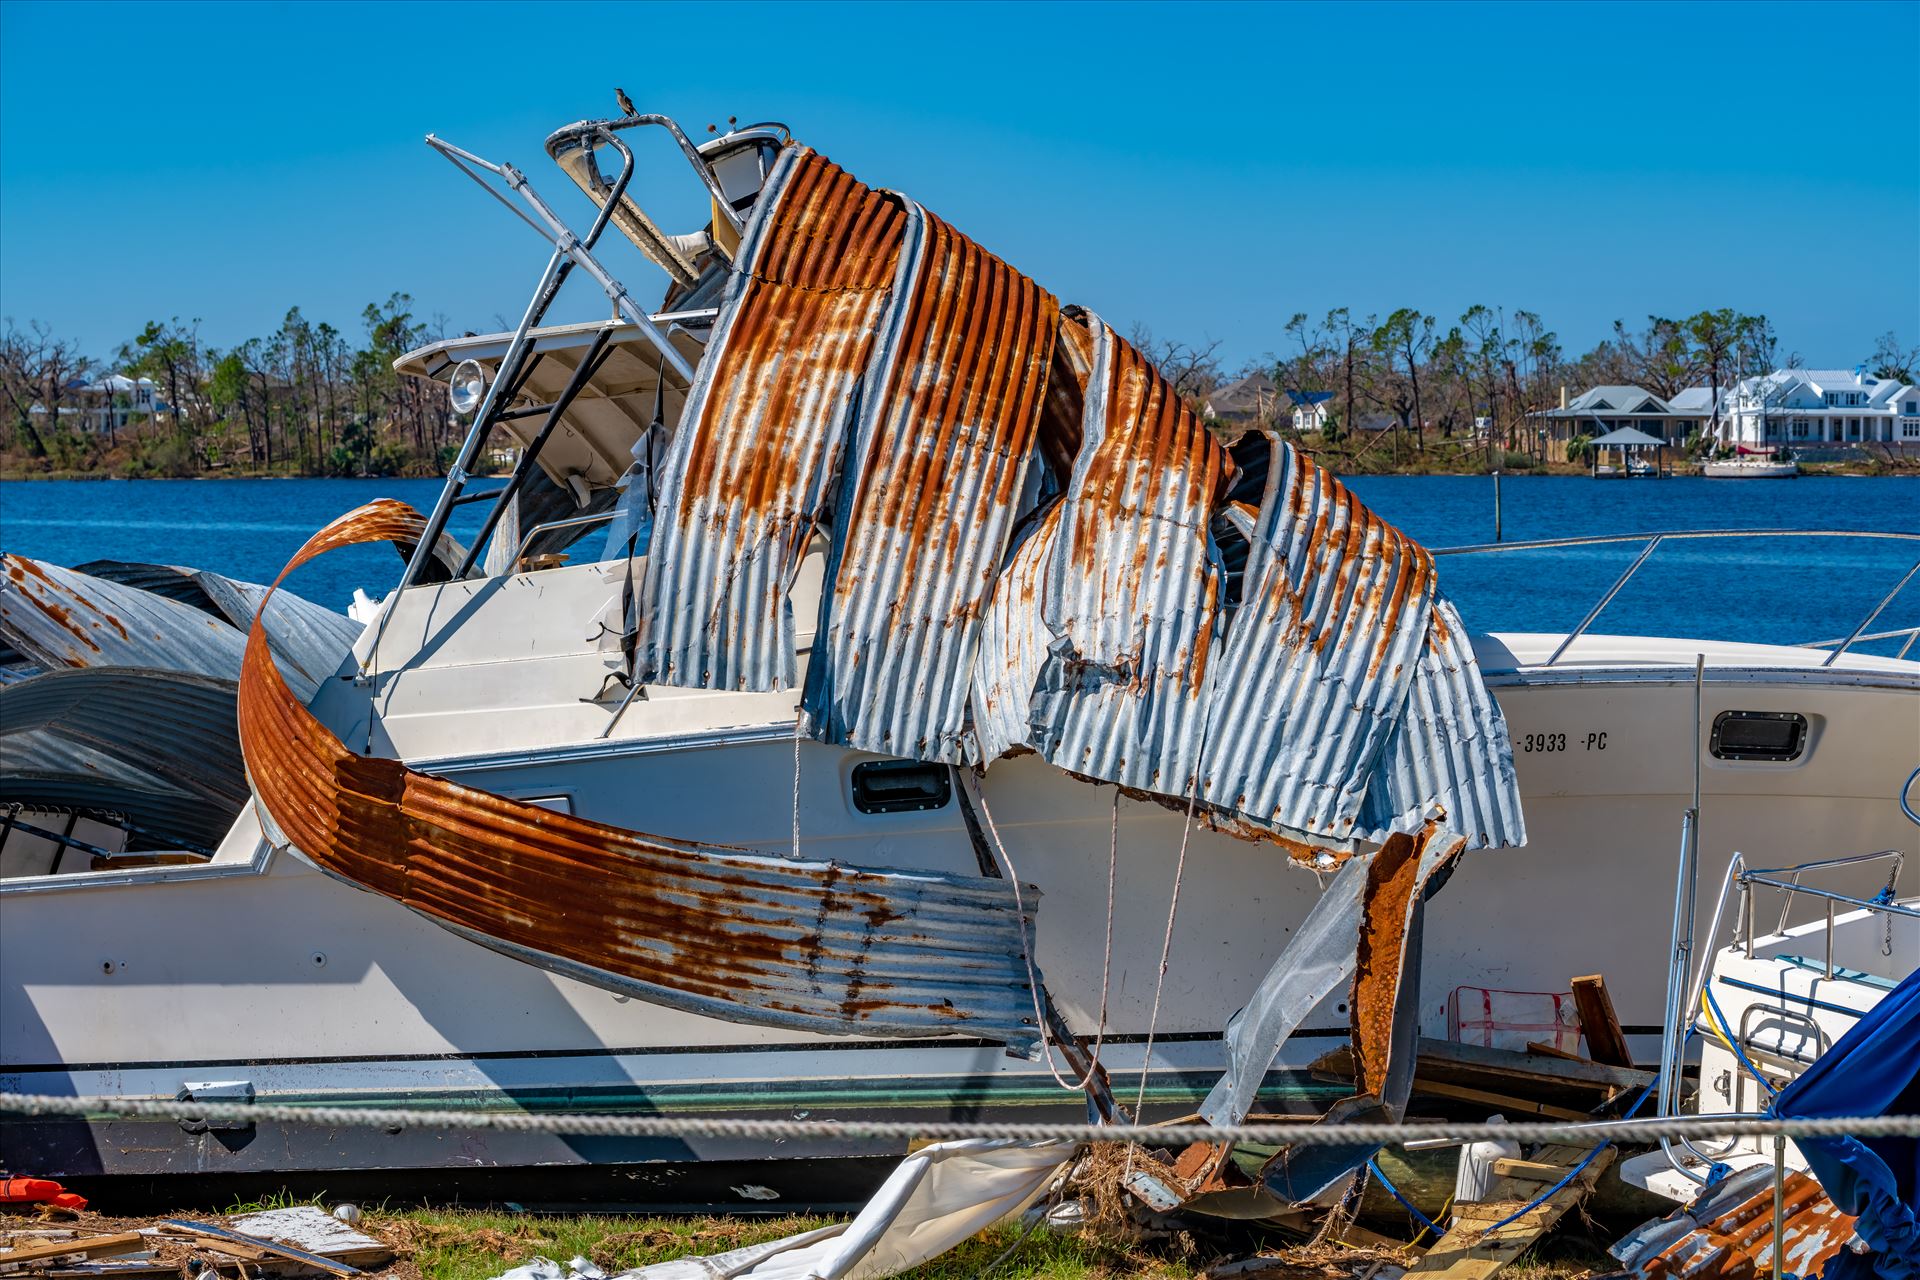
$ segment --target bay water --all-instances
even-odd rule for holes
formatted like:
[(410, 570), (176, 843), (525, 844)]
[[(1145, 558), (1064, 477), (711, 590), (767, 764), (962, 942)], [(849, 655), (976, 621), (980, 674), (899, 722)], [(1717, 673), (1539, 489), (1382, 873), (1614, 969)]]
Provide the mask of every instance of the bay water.
[[(102, 558), (202, 567), (248, 581), (270, 582), (309, 535), (328, 520), (375, 497), (396, 497), (428, 511), (442, 486), (439, 480), (241, 480), (0, 482), (0, 549), (72, 567)], [(1920, 558), (1920, 542), (1785, 537), (1665, 543), (1593, 626), (1593, 631), (1800, 644), (1845, 636)], [(1842, 530), (1920, 533), (1920, 479), (1810, 476), (1787, 481), (1597, 480), (1581, 477), (1507, 476), (1501, 481), (1505, 541), (1686, 529)], [(1574, 626), (1643, 547), (1631, 544), (1441, 557), (1440, 581), (1474, 631), (1564, 631)], [(1481, 476), (1378, 476), (1346, 481), (1375, 511), (1433, 549), (1493, 541), (1493, 481)], [(336, 551), (296, 572), (288, 587), (327, 607), (344, 610), (357, 586), (376, 598), (396, 584), (402, 564), (390, 547)], [(1874, 623), (1873, 631), (1920, 625), (1920, 574)], [(462, 507), (451, 531), (463, 539), (478, 526), (484, 503)], [(597, 554), (597, 537), (577, 545), (574, 558)], [(1862, 645), (1868, 652), (1891, 653), (1898, 641)]]

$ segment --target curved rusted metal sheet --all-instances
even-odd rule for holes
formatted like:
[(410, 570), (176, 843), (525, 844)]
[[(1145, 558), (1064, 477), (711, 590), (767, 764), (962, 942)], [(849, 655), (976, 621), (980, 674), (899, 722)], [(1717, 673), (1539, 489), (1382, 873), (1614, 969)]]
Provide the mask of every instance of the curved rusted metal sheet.
[(876, 335), (893, 323), (909, 220), (899, 199), (870, 190), (806, 147), (785, 150), (756, 205), (715, 329), (663, 467), (642, 597), (644, 625), (638, 660), (643, 679), (686, 687), (765, 689), (790, 687), (797, 679), (793, 622), (786, 594), (806, 544), (826, 512), (859, 385), (875, 350)]
[(1254, 523), (1243, 592), (1220, 655), (1201, 797), (1213, 805), (1314, 837), (1339, 841), (1384, 835), (1360, 827), (1359, 815), (1389, 735), (1403, 709), (1429, 619), (1435, 580), (1429, 553), (1361, 505), (1341, 483), (1283, 442), (1275, 442), (1266, 495)]
[[(268, 589), (207, 571), (132, 562), (94, 562), (100, 576), (8, 554), (0, 564), (0, 637), (48, 670), (79, 667), (166, 670), (196, 673), (227, 681), (230, 690), (239, 677), (244, 628), (250, 625)], [(291, 593), (277, 593), (266, 611), (266, 626), (272, 649), (297, 694), (305, 699), (341, 665), (362, 625)]]
[(1359, 826), (1365, 831), (1403, 829), (1428, 803), (1436, 800), (1447, 809), (1450, 826), (1468, 835), (1474, 848), (1524, 845), (1525, 826), (1509, 740), (1501, 713), (1480, 675), (1465, 626), (1451, 600), (1437, 593), (1407, 699), (1369, 786)]
[(120, 666), (187, 671), (229, 680), (238, 678), (244, 637), (221, 618), (173, 599), (12, 554), (0, 558), (0, 632), (18, 650), (45, 668)]
[(819, 631), (808, 673), (805, 705), (819, 738), (879, 753), (963, 764), (979, 759), (966, 719), (971, 679), (979, 648), (980, 619), (1005, 553), (1038, 426), (1059, 320), (1056, 299), (934, 215), (912, 206), (916, 247), (899, 334), (885, 340), (843, 473)]
[[(1505, 724), (1481, 682), (1458, 618), (1439, 596), (1432, 557), (1287, 444), (1272, 442), (1255, 508), (1229, 454), (1148, 360), (1096, 318), (1069, 308), (914, 204), (864, 188), (810, 150), (786, 152), (763, 193), (670, 457), (646, 575), (642, 679), (684, 687), (785, 688), (796, 668), (787, 591), (807, 540), (824, 534), (827, 575), (803, 704), (814, 737), (871, 751), (952, 763), (987, 762), (1024, 747), (1073, 773), (1192, 805), (1213, 826), (1310, 856), (1415, 828), (1436, 802), (1474, 847), (1520, 843), (1525, 835)], [(1233, 542), (1230, 573), (1213, 531)], [(1029, 522), (1009, 554), (1014, 517)]]
[(1775, 1189), (1771, 1166), (1748, 1169), (1704, 1193), (1698, 1203), (1635, 1229), (1609, 1249), (1625, 1268), (1621, 1274), (1641, 1280), (1766, 1280), (1776, 1272), (1775, 1252), (1780, 1252), (1779, 1273), (1795, 1276), (1819, 1276), (1854, 1236), (1855, 1218), (1837, 1207), (1814, 1178), (1798, 1170), (1787, 1171), (1781, 1189), (1784, 1240), (1777, 1240), (1774, 1229)]
[[(922, 1037), (962, 1032), (1025, 1046), (1034, 1041), (1033, 995), (1022, 959), (1022, 920), (1011, 881), (882, 870), (668, 840), (548, 810), (412, 771), (397, 761), (353, 754), (291, 694), (270, 658), (264, 630), (257, 622), (248, 639), (240, 691), (240, 732), (252, 785), (267, 826), (324, 870), (408, 906), (453, 931), (530, 963), (668, 1006), (732, 1020), (817, 1032)], [(416, 536), (423, 518), (403, 504), (385, 499), (348, 514), (317, 533), (287, 567), (349, 543)]]

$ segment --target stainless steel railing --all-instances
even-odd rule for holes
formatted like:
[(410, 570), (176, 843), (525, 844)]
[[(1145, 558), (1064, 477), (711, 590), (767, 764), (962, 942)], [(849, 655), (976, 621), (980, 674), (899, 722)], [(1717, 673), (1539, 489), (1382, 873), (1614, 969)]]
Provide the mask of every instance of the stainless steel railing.
[[(1584, 635), (1632, 578), (1637, 574), (1660, 546), (1668, 542), (1739, 538), (1852, 538), (1920, 542), (1920, 532), (1893, 532), (1817, 529), (1781, 530), (1769, 529), (1736, 530), (1682, 530), (1624, 534), (1593, 535), (1519, 542), (1502, 542), (1433, 549), (1433, 556), (1467, 555), (1641, 542), (1648, 544), (1548, 658), (1544, 666), (1553, 666), (1580, 636)], [(1896, 656), (1903, 658), (1920, 635), (1920, 628), (1907, 628), (1870, 638), (1865, 631), (1920, 571), (1920, 561), (1916, 561), (1844, 640), (1822, 642), (1815, 647), (1837, 646), (1822, 665), (1830, 666), (1854, 644), (1864, 639), (1908, 635), (1908, 640)]]

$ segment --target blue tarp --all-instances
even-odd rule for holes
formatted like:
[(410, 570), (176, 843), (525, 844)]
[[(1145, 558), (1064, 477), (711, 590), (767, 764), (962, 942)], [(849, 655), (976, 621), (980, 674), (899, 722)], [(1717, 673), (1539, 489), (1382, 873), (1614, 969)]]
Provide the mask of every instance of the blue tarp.
[[(1797, 1139), (1797, 1144), (1822, 1188), (1840, 1209), (1859, 1218), (1855, 1231), (1874, 1251), (1862, 1257), (1843, 1250), (1825, 1269), (1824, 1280), (1920, 1280), (1920, 1138), (1843, 1138)], [(1920, 1113), (1920, 973), (1919, 969), (1906, 978), (1774, 1100), (1773, 1111), (1783, 1117), (1803, 1118)]]

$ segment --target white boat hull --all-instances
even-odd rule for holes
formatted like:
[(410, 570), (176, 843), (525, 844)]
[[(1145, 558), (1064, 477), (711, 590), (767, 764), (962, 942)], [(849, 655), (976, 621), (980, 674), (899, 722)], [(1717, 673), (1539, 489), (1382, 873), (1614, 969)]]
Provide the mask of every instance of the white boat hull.
[(1798, 464), (1791, 462), (1764, 462), (1708, 461), (1702, 464), (1702, 473), (1707, 478), (1756, 479), (1772, 479), (1793, 478), (1799, 474)]
[[(265, 845), (247, 814), (210, 865), (0, 881), (0, 930), (7, 956), (0, 996), (0, 1090), (174, 1098), (194, 1083), (245, 1081), (262, 1101), (914, 1118), (1077, 1115), (1081, 1104), (1034, 1064), (982, 1042), (845, 1040), (751, 1027), (651, 1006), (511, 960)], [(1454, 987), (1563, 992), (1574, 974), (1602, 972), (1642, 1060), (1654, 1057), (1675, 856), (1692, 767), (1692, 652), (1706, 651), (1705, 723), (1722, 710), (1798, 711), (1812, 723), (1808, 750), (1787, 765), (1708, 759), (1703, 772), (1703, 883), (1715, 883), (1735, 849), (1759, 864), (1821, 850), (1904, 847), (1912, 835), (1893, 802), (1920, 718), (1920, 664), (1859, 657), (1822, 670), (1818, 651), (1585, 636), (1553, 669), (1538, 666), (1558, 637), (1481, 637), (1475, 649), (1511, 728), (1531, 844), (1470, 854), (1429, 909), (1420, 992), (1421, 1033), (1444, 1037)], [(580, 700), (606, 662), (592, 645), (490, 665), (476, 638), (503, 633), (482, 623), (450, 629), (428, 663), (382, 679), (376, 743), (433, 772), (637, 829), (782, 853), (792, 848), (795, 798), (791, 695), (654, 692), (600, 741), (610, 708)], [(1148, 1114), (1189, 1112), (1220, 1070), (1220, 1033), (1316, 899), (1321, 883), (1269, 846), (1193, 830), (1157, 1023), (1154, 984), (1184, 828), (1180, 812), (1122, 798), (1118, 811), (1116, 907), (1105, 1062), (1129, 1102), (1152, 1031)], [(245, 1142), (162, 1123), (100, 1128), (3, 1124), (5, 1164), (59, 1176), (727, 1160), (751, 1155), (726, 1142), (585, 1143), (558, 1138), (281, 1131)], [(1036, 959), (1069, 1025), (1090, 1040), (1098, 1029), (1113, 795), (1025, 756), (994, 765), (984, 795), (1020, 877), (1041, 887)], [(798, 749), (801, 854), (868, 865), (979, 873), (959, 809), (862, 815), (849, 803), (849, 772), (865, 756), (804, 741)], [(1340, 1090), (1310, 1081), (1303, 1068), (1347, 1037), (1344, 991), (1337, 991), (1283, 1050), (1264, 1105), (1317, 1112)], [(596, 568), (516, 578), (543, 591), (456, 585), (502, 621), (589, 616), (564, 596), (605, 589)], [(314, 705), (350, 738), (366, 736), (366, 694), (336, 680)], [(898, 1154), (867, 1143), (787, 1148), (793, 1157)]]

